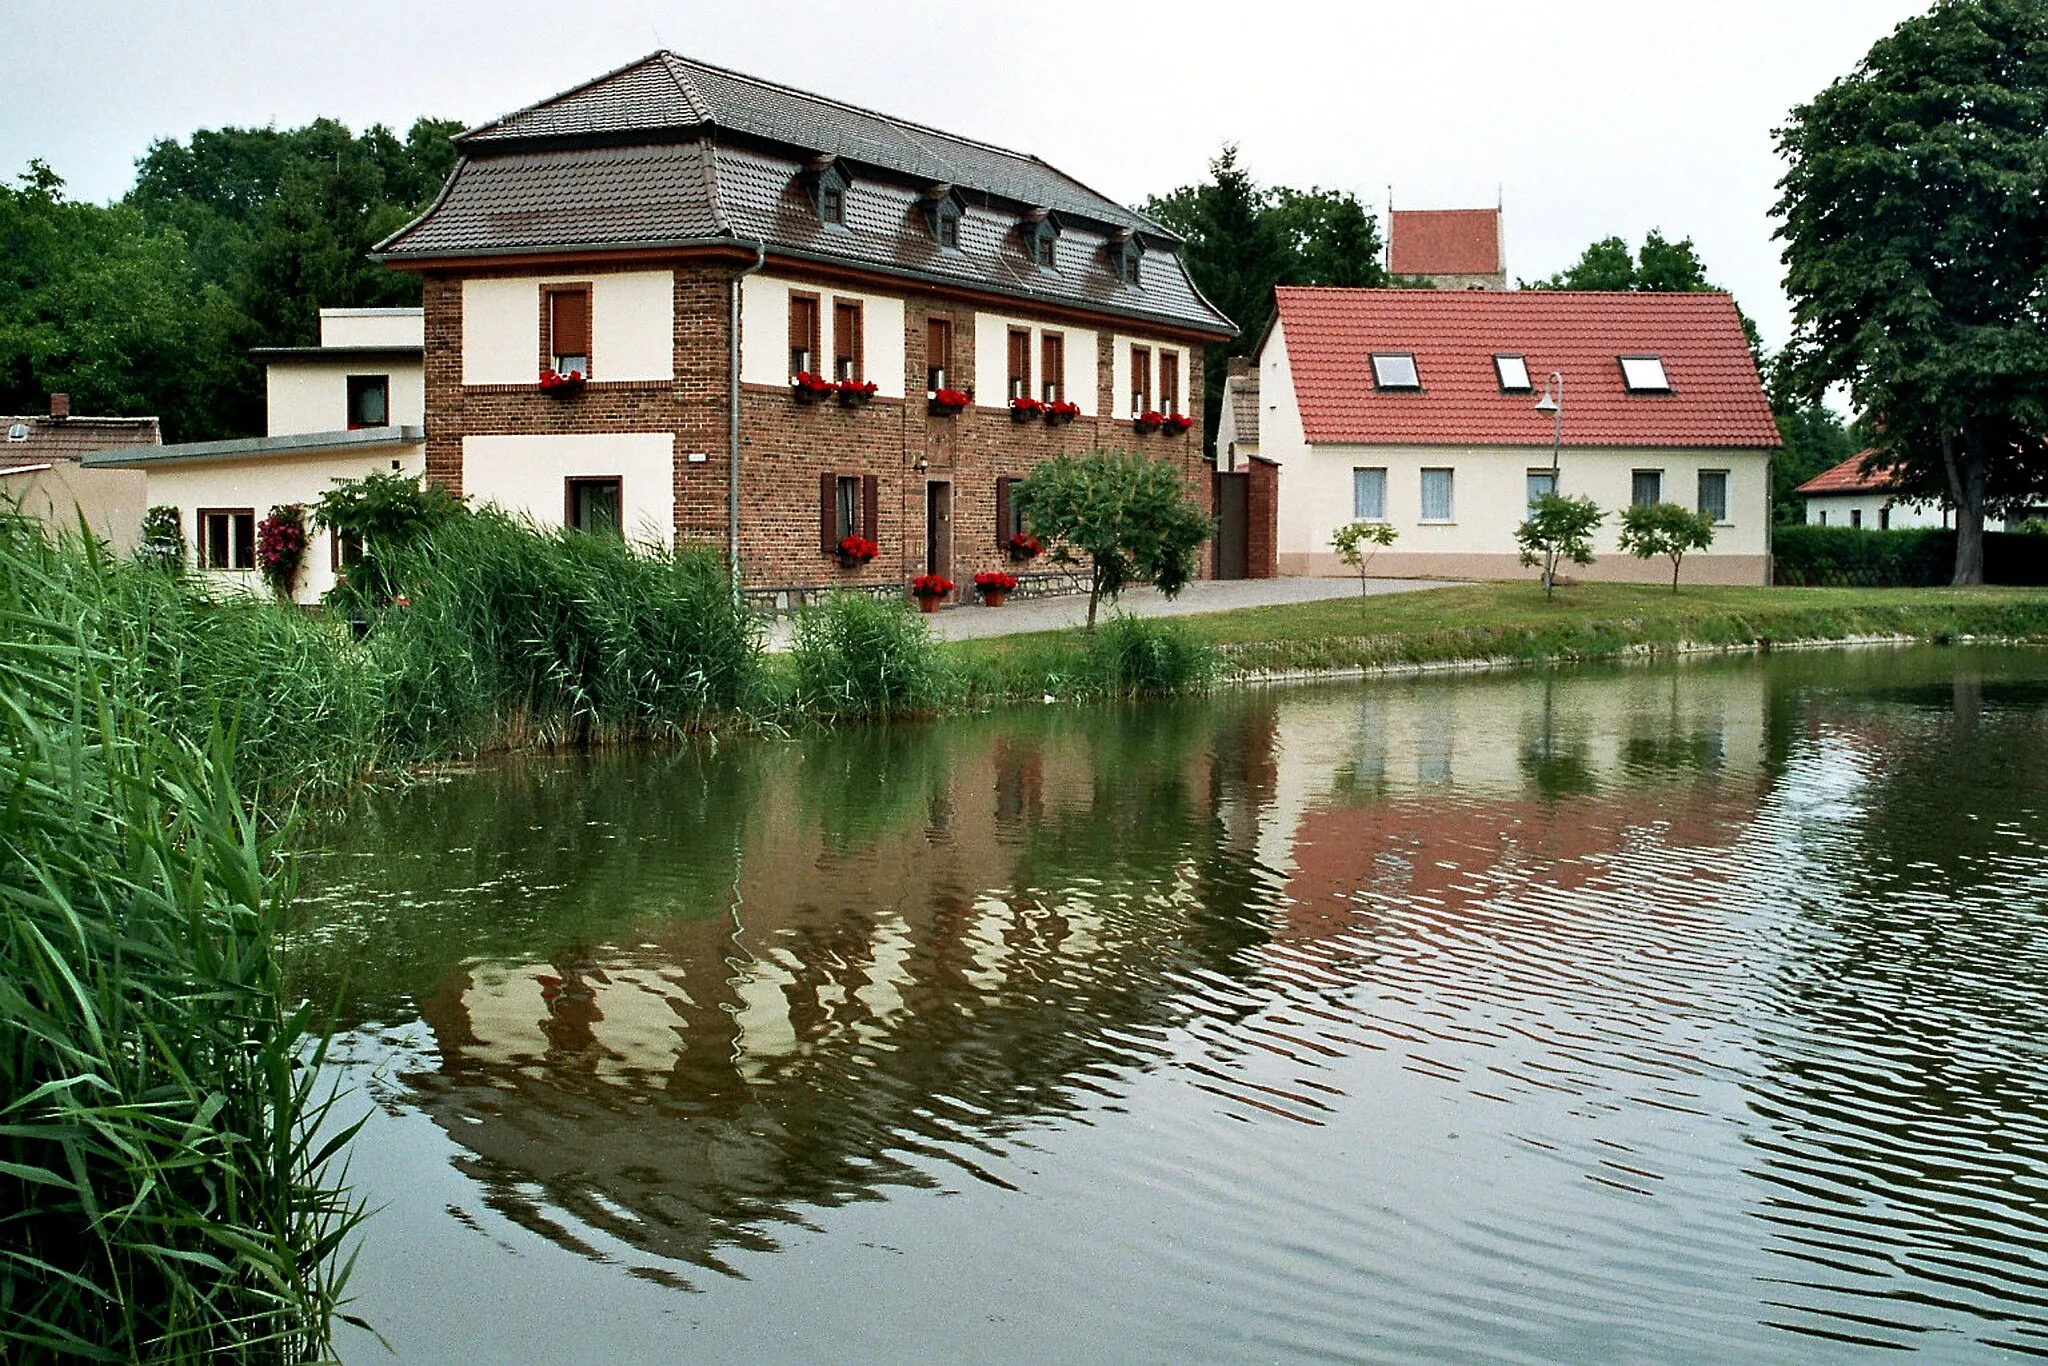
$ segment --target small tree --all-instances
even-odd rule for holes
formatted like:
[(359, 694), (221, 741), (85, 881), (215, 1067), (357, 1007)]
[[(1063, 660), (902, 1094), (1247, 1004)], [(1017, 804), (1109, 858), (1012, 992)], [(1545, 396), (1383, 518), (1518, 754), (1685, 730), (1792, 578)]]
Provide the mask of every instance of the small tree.
[(1101, 600), (1114, 600), (1130, 582), (1151, 582), (1170, 599), (1198, 572), (1197, 551), (1210, 535), (1210, 518), (1191, 497), (1181, 471), (1170, 462), (1124, 452), (1097, 450), (1081, 456), (1062, 454), (1038, 466), (1015, 493), (1022, 517), (1037, 536), (1053, 544), (1052, 558), (1066, 565), (1085, 555), (1092, 567), (1087, 625), (1093, 631)]
[(1713, 522), (1707, 513), (1692, 511), (1674, 502), (1632, 505), (1623, 513), (1620, 543), (1622, 548), (1638, 558), (1649, 559), (1659, 555), (1669, 556), (1673, 566), (1672, 589), (1677, 592), (1681, 562), (1687, 551), (1708, 549), (1714, 538)]
[(142, 520), (138, 544), (134, 556), (136, 561), (164, 571), (173, 572), (183, 569), (186, 562), (186, 545), (179, 508), (167, 505), (157, 505), (149, 508)]
[(1542, 494), (1531, 504), (1527, 520), (1515, 531), (1520, 548), (1520, 562), (1526, 566), (1541, 566), (1544, 595), (1549, 598), (1554, 587), (1557, 565), (1564, 560), (1583, 566), (1594, 562), (1590, 539), (1604, 521), (1605, 513), (1588, 497), (1568, 497), (1554, 491)]
[(1377, 550), (1392, 545), (1398, 534), (1392, 524), (1381, 522), (1355, 521), (1339, 527), (1333, 534), (1331, 542), (1340, 559), (1360, 576), (1362, 596), (1368, 592), (1368, 567)]

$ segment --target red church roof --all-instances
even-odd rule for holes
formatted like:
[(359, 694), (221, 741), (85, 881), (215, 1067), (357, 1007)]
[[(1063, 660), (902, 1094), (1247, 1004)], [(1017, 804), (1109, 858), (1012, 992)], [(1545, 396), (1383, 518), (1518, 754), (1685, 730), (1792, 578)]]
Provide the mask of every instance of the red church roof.
[(1471, 210), (1394, 210), (1389, 217), (1389, 273), (1399, 276), (1467, 275), (1499, 274), (1505, 268), (1501, 258), (1500, 215), (1498, 208)]
[(1862, 469), (1862, 463), (1876, 453), (1867, 449), (1825, 471), (1798, 487), (1794, 492), (1800, 496), (1848, 495), (1888, 491), (1893, 486), (1888, 467), (1878, 466), (1866, 475)]
[[(1306, 438), (1318, 444), (1474, 444), (1548, 446), (1552, 438), (1552, 420), (1535, 411), (1536, 396), (1552, 370), (1565, 380), (1563, 438), (1567, 446), (1776, 448), (1780, 439), (1733, 301), (1724, 293), (1382, 290), (1278, 288), (1275, 324), (1282, 329)], [(1375, 353), (1412, 353), (1420, 389), (1377, 389), (1371, 359)], [(1661, 358), (1669, 392), (1631, 392), (1624, 383), (1621, 356)], [(1522, 356), (1535, 391), (1502, 391), (1495, 356)]]

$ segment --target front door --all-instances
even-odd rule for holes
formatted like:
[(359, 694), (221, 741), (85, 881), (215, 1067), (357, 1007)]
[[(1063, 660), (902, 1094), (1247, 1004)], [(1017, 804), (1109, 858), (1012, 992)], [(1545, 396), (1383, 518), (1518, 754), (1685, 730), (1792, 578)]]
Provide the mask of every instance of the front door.
[(1214, 475), (1215, 504), (1217, 515), (1215, 547), (1215, 577), (1220, 580), (1243, 579), (1249, 577), (1248, 544), (1249, 513), (1248, 474), (1219, 474)]
[(932, 482), (927, 484), (927, 539), (926, 572), (952, 579), (952, 509), (951, 486), (946, 482)]

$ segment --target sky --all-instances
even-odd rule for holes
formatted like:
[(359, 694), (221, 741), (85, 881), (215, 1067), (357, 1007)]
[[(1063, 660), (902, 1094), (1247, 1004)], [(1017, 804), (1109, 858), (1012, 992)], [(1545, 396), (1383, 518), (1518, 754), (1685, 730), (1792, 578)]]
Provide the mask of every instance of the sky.
[(0, 176), (15, 177), (37, 156), (63, 176), (74, 199), (118, 198), (150, 143), (205, 127), (303, 124), (317, 116), (402, 129), (421, 114), (480, 124), (662, 48), (1036, 155), (1125, 203), (1196, 181), (1226, 140), (1260, 183), (1351, 190), (1375, 207), (1441, 208), (1503, 205), (1510, 276), (1547, 277), (1600, 237), (1691, 236), (1715, 281), (1732, 291), (1775, 348), (1791, 329), (1771, 211), (1781, 171), (1772, 131), (1927, 0), (1726, 0), (1710, 5), (1651, 0), (1554, 0), (1545, 8), (1493, 0), (1260, 0), (1232, 5), (1046, 0), (986, 5), (887, 0), (843, 7), (754, 0), (713, 4), (620, 0), (423, 0), (389, 7), (263, 0), (5, 0), (8, 56), (0, 93)]

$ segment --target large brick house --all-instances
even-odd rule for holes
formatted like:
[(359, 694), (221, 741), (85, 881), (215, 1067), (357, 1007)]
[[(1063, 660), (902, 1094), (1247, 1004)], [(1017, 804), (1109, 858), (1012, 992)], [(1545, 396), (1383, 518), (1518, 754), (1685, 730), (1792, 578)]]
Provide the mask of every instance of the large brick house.
[[(377, 248), (386, 265), (424, 276), (427, 474), (450, 489), (536, 518), (725, 549), (756, 595), (840, 584), (880, 589), (929, 570), (966, 584), (974, 571), (1004, 565), (1012, 482), (1057, 451), (1119, 445), (1175, 458), (1205, 504), (1213, 486), (1201, 454), (1202, 348), (1235, 329), (1191, 284), (1171, 233), (1036, 159), (662, 52), (457, 137), (461, 161), (432, 207)], [(834, 550), (850, 534), (879, 544), (872, 562), (848, 563)], [(1142, 433), (1133, 418), (1151, 411), (1193, 419)], [(1012, 411), (1015, 400), (1073, 406), (1051, 418)]]

